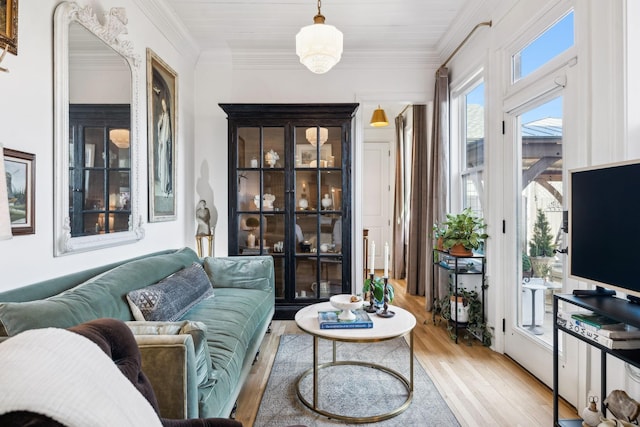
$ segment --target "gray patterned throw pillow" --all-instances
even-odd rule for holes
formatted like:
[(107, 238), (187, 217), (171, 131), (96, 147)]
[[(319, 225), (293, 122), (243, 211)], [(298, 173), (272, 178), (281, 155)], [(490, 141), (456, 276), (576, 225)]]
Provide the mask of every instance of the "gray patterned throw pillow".
[(159, 321), (177, 321), (192, 307), (203, 299), (213, 296), (214, 292), (207, 275), (201, 265), (193, 262), (192, 266), (183, 269), (150, 286), (132, 291), (127, 294), (127, 299), (133, 315), (136, 320)]

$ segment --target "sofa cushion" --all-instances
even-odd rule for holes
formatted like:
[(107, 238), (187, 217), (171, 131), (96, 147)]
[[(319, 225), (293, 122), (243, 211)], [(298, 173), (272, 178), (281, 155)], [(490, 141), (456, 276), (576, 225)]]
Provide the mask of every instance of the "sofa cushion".
[(191, 248), (184, 248), (173, 253), (153, 256), (132, 261), (109, 270), (59, 294), (46, 299), (26, 302), (0, 303), (0, 320), (7, 335), (11, 336), (26, 330), (47, 327), (67, 328), (91, 320), (104, 317), (126, 320), (133, 320), (125, 295), (130, 291), (155, 283), (198, 260), (197, 254)]
[(207, 328), (207, 342), (214, 371), (217, 376), (217, 381), (214, 386), (199, 388), (201, 406), (201, 412), (219, 417), (222, 413), (222, 407), (226, 404), (227, 398), (239, 381), (243, 365), (249, 363), (256, 355), (247, 353), (248, 348), (253, 344), (253, 340), (263, 338), (255, 334), (271, 316), (274, 305), (274, 293), (251, 289), (223, 288), (216, 288), (216, 297), (204, 300), (186, 313), (183, 318), (204, 323)]
[(205, 386), (214, 382), (215, 380), (212, 369), (212, 365), (206, 338), (206, 332), (207, 328), (204, 323), (185, 320), (177, 322), (161, 322), (131, 321), (126, 323), (134, 335), (170, 335), (187, 334), (191, 335), (194, 344), (195, 356), (197, 365), (196, 367), (199, 386)]
[(185, 268), (168, 277), (163, 279), (157, 283), (140, 289), (133, 290), (126, 295), (134, 318), (140, 321), (176, 321), (192, 307), (204, 299), (213, 296), (213, 289), (205, 272), (201, 265), (194, 262), (190, 267)]
[(272, 287), (273, 273), (273, 260), (269, 257), (236, 257), (205, 257), (203, 261), (203, 266), (208, 276), (211, 283), (214, 288), (227, 288), (229, 287), (270, 291)]

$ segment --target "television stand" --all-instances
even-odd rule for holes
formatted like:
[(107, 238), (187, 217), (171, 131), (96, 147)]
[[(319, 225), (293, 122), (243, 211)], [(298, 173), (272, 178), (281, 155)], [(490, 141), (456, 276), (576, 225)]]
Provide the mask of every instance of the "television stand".
[[(573, 295), (577, 297), (603, 296), (616, 296), (616, 291), (608, 289), (600, 288), (596, 289), (592, 290), (581, 289), (577, 289), (573, 290)], [(640, 298), (639, 301), (640, 303)]]

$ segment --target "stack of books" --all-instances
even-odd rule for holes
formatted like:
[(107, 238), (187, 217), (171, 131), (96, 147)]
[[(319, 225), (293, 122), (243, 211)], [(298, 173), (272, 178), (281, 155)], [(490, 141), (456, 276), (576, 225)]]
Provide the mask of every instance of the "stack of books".
[(321, 329), (341, 329), (364, 328), (373, 328), (373, 323), (367, 312), (362, 309), (354, 310), (353, 311), (356, 316), (356, 319), (351, 321), (345, 321), (338, 318), (340, 311), (319, 311), (318, 316), (319, 324)]
[(558, 312), (557, 322), (559, 326), (566, 328), (590, 340), (610, 349), (636, 349), (640, 348), (640, 330), (633, 328), (631, 329), (626, 325), (604, 316), (588, 312)]

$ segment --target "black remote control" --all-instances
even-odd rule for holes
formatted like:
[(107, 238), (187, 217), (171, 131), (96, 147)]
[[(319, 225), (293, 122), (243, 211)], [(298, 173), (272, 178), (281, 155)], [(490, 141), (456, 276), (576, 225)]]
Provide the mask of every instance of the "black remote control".
[(615, 290), (605, 289), (585, 290), (587, 289), (575, 289), (577, 290), (573, 290), (573, 295), (576, 296), (580, 297), (593, 296), (613, 296), (617, 293), (616, 292)]

